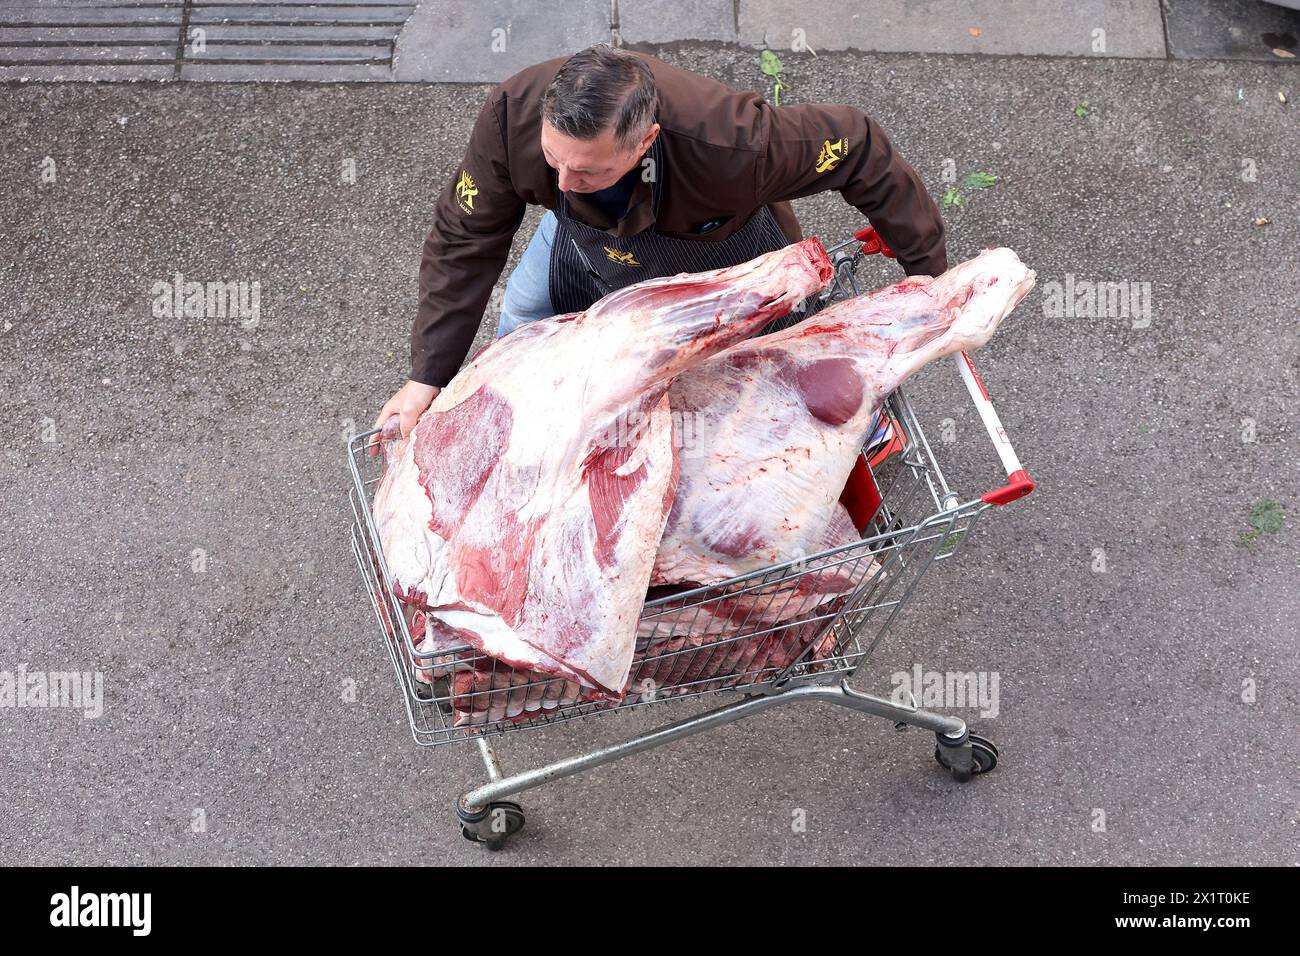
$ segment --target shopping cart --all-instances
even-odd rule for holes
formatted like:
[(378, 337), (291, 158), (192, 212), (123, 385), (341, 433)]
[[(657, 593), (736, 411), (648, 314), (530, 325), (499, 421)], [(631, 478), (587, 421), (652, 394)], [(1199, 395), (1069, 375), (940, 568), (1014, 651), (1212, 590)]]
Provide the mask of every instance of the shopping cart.
[[(398, 681), (414, 738), (421, 746), (475, 740), (490, 781), (463, 794), (455, 809), (464, 836), (497, 851), (525, 823), (520, 805), (506, 797), (788, 703), (821, 701), (935, 732), (937, 761), (962, 783), (995, 767), (998, 753), (992, 742), (969, 732), (964, 720), (859, 692), (847, 683), (867, 660), (913, 594), (930, 564), (955, 559), (985, 511), (1029, 494), (1034, 486), (1019, 462), (969, 356), (959, 352), (954, 363), (1008, 475), (1005, 485), (964, 502), (948, 483), (903, 388), (889, 395), (873, 438), (884, 428), (893, 429), (887, 457), (869, 439), (841, 498), (861, 540), (690, 590), (651, 589), (641, 614), (628, 694), (619, 702), (583, 699), (579, 687), (557, 678), (514, 670), (468, 647), (422, 651), (413, 610), (397, 601), (369, 508), (383, 459), (365, 451), (374, 431), (359, 435), (349, 443), (353, 514), (352, 547)], [(491, 738), (580, 718), (592, 718), (659, 703), (721, 693), (741, 694), (741, 699), (588, 753), (508, 776), (503, 771)], [(889, 251), (869, 227), (828, 250), (836, 271), (827, 289), (766, 331), (799, 321), (836, 300), (859, 294), (855, 271), (865, 255)]]

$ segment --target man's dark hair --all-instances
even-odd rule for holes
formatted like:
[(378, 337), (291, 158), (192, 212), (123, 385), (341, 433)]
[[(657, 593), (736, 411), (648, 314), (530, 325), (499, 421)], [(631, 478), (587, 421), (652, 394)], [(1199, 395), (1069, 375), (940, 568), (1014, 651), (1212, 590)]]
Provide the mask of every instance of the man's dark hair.
[(642, 59), (626, 51), (600, 43), (569, 57), (542, 95), (542, 119), (563, 135), (582, 140), (592, 139), (606, 130), (612, 130), (620, 146), (626, 150), (637, 144), (654, 121), (657, 107), (657, 93), (652, 73)]

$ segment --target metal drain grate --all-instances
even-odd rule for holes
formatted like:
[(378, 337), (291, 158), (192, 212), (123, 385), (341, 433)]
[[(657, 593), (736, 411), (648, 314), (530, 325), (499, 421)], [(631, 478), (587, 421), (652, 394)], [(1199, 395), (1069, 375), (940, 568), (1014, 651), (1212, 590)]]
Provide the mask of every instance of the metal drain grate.
[(0, 5), (0, 79), (166, 79), (174, 76), (184, 0), (157, 0), (147, 3), (136, 0), (97, 0), (90, 2), (31, 0), (21, 3)]
[(365, 0), (351, 3), (253, 2), (228, 0), (222, 3), (187, 3), (186, 45), (183, 51), (180, 76), (188, 79), (227, 80), (250, 79), (326, 79), (353, 80), (390, 78), (395, 41), (405, 21), (415, 9), (415, 3), (396, 4)]
[(194, 0), (29, 0), (0, 6), (0, 79), (78, 79), (305, 80), (350, 81), (391, 79), (395, 41), (417, 4), (356, 0), (347, 3), (294, 0), (227, 0), (219, 3)]

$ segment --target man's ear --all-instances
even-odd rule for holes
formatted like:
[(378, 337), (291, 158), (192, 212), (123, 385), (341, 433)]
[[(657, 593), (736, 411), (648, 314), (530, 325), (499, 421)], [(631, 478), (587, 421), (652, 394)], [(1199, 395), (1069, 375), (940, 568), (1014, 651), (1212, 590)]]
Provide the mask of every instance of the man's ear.
[(660, 126), (657, 122), (652, 124), (638, 147), (638, 154), (642, 154), (650, 147), (660, 130)]

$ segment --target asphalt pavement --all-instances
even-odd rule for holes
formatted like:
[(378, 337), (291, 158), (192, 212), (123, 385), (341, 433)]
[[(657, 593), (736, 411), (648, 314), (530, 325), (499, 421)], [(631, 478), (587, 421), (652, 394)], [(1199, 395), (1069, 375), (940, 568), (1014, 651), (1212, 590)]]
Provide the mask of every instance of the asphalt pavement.
[[(850, 102), (877, 118), (938, 198), (957, 188), (964, 203), (945, 208), (953, 263), (994, 244), (1012, 247), (1038, 274), (1039, 286), (975, 359), (1038, 491), (988, 516), (958, 559), (935, 568), (857, 686), (886, 694), (895, 671), (973, 671), (999, 675), (997, 716), (953, 708), (1002, 750), (997, 771), (960, 786), (936, 767), (930, 736), (840, 710), (812, 707), (779, 710), (524, 794), (528, 826), (503, 854), (489, 855), (462, 839), (450, 820), (456, 794), (486, 779), (474, 747), (416, 748), (349, 549), (345, 443), (404, 378), (420, 251), (435, 196), (455, 170), (486, 85), (0, 85), (0, 316), (0, 422), (8, 439), (0, 453), (0, 670), (102, 672), (103, 716), (62, 708), (0, 708), (0, 863), (51, 863), (1300, 864), (1297, 446), (1300, 382), (1297, 70), (1285, 62), (821, 53), (786, 57), (784, 102)], [(930, 428), (951, 419), (941, 451), (972, 495), (999, 483), (993, 452), (946, 366), (925, 371), (910, 388)], [(585, 751), (707, 706), (689, 701), (511, 735), (499, 743), (507, 771)], [(174, 277), (259, 284), (257, 316), (186, 317), (167, 306)], [(682, 43), (663, 48), (663, 58), (741, 87), (768, 90), (753, 50)], [(1150, 306), (1134, 316), (1052, 307), (1052, 283), (1117, 282)], [(807, 233), (838, 239), (862, 223), (833, 193), (795, 203)], [(866, 270), (876, 286), (902, 275), (878, 257)], [(541, 212), (533, 209), (514, 245), (514, 264)], [(961, 185), (972, 171), (997, 176), (987, 189)]]

